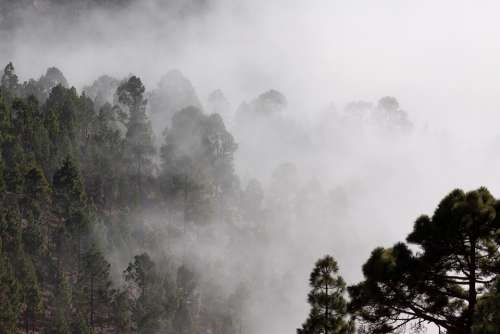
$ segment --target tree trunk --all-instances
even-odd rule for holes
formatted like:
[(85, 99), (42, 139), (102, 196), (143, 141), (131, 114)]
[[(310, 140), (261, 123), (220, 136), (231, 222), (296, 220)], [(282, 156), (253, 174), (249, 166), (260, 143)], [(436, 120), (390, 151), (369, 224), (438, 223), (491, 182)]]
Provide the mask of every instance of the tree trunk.
[(26, 334), (30, 333), (29, 332), (29, 307), (28, 305), (26, 309), (25, 322), (25, 328)]
[(328, 334), (328, 311), (329, 313), (328, 306), (328, 283), (325, 283), (325, 287), (326, 293), (325, 291), (327, 298), (326, 297), (325, 314), (325, 320), (324, 318), (325, 323), (324, 326), (325, 334)]
[(469, 263), (470, 270), (468, 298), (467, 322), (466, 327), (466, 333), (469, 334), (472, 332), (472, 328), (474, 320), (476, 304), (477, 302), (476, 279), (476, 240), (471, 238), (471, 242), (470, 265)]
[(141, 176), (142, 172), (142, 167), (141, 162), (142, 160), (140, 154), (137, 158), (138, 162), (137, 175), (137, 181), (139, 197), (139, 206), (142, 206), (143, 202), (142, 204), (142, 180)]
[(92, 275), (91, 279), (90, 290), (90, 325), (93, 330), (94, 328), (94, 311), (95, 313), (94, 306), (94, 278)]

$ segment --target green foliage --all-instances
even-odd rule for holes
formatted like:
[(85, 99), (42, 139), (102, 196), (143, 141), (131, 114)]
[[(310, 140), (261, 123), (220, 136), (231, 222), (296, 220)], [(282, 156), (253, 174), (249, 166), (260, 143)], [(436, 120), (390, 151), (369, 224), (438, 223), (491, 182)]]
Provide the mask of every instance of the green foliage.
[(56, 311), (55, 316), (51, 327), (51, 331), (49, 332), (56, 334), (71, 334), (70, 327), (64, 314), (64, 311), (60, 308), (59, 307)]
[(110, 288), (111, 284), (110, 279), (110, 265), (104, 258), (102, 254), (96, 245), (92, 245), (88, 251), (83, 255), (78, 287), (81, 290), (84, 297), (82, 305), (80, 305), (81, 310), (88, 310), (88, 316), (85, 318), (89, 319), (89, 324), (91, 328), (94, 328), (96, 324), (98, 315), (106, 312), (110, 301)]
[(4, 166), (3, 159), (0, 153), (0, 194), (1, 194), (5, 191), (5, 187), (4, 170)]
[[(219, 115), (205, 115), (201, 109), (189, 108), (176, 113), (168, 130), (159, 166), (150, 122), (147, 115), (147, 94), (141, 80), (134, 76), (123, 81), (115, 80), (106, 85), (105, 95), (98, 86), (94, 92), (79, 94), (75, 88), (70, 88), (63, 74), (57, 68), (51, 68), (38, 80), (19, 81), (10, 63), (5, 69), (0, 88), (0, 333), (34, 332), (39, 333), (213, 333), (228, 334), (242, 328), (244, 304), (249, 291), (227, 296), (221, 288), (204, 283), (186, 264), (178, 266), (170, 251), (162, 246), (180, 236), (176, 221), (193, 223), (193, 232), (184, 227), (184, 239), (202, 239), (200, 224), (217, 220), (231, 223), (230, 216), (240, 217), (239, 184), (233, 168), (233, 157), (237, 147)], [(141, 208), (150, 207), (157, 209), (168, 209), (173, 222), (153, 230), (141, 218)], [(262, 219), (262, 189), (253, 183), (245, 194), (244, 200), (249, 216), (256, 207), (260, 213), (250, 218), (256, 221)], [(156, 265), (146, 252), (133, 258), (124, 273), (124, 282), (117, 279), (111, 284), (111, 276), (116, 278), (123, 268), (109, 265), (103, 254), (111, 254), (116, 263), (127, 263), (138, 249), (155, 254)]]
[(42, 170), (38, 167), (34, 167), (29, 170), (24, 179), (24, 186), (25, 188), (24, 193), (28, 196), (34, 201), (41, 202), (47, 201), (50, 194), (50, 187), (48, 183)]
[(18, 259), (22, 254), (23, 247), (22, 240), (22, 233), (21, 218), (15, 208), (10, 207), (3, 211), (0, 211), (0, 234), (2, 241), (3, 253), (11, 257), (11, 259)]
[(497, 278), (495, 284), (490, 288), (488, 292), (483, 295), (478, 301), (477, 316), (474, 322), (473, 329), (473, 334), (497, 334), (500, 328), (500, 279)]
[(21, 274), (22, 289), (24, 296), (23, 301), (25, 305), (24, 318), (25, 328), (27, 332), (34, 329), (35, 321), (41, 313), (42, 309), (42, 293), (34, 265), (29, 257), (24, 257), (22, 264), (22, 276)]
[(7, 256), (0, 252), (0, 300), (2, 301), (0, 304), (0, 333), (15, 334), (16, 332), (18, 316), (20, 312), (22, 296), (21, 295), (21, 288), (17, 280), (12, 266)]
[(5, 166), (4, 173), (4, 177), (6, 185), (7, 191), (15, 193), (21, 193), (23, 188), (23, 178), (24, 174), (23, 167), (25, 166), (25, 162), (23, 149), (18, 140), (14, 137), (8, 136), (10, 137), (6, 137), (2, 144), (2, 153)]
[(7, 103), (6, 98), (3, 94), (0, 94), (0, 143), (2, 143), (9, 136), (12, 129), (12, 112)]
[(338, 333), (352, 333), (352, 324), (345, 320), (347, 313), (346, 302), (344, 298), (346, 287), (344, 280), (338, 274), (338, 267), (336, 261), (330, 256), (327, 256), (317, 261), (315, 266), (310, 276), (309, 283), (312, 289), (308, 296), (308, 301), (311, 307), (308, 319), (296, 333), (302, 334), (329, 333), (333, 334)]
[(54, 308), (54, 312), (52, 322), (52, 332), (59, 334), (65, 334), (70, 333), (71, 315), (71, 307), (72, 303), (71, 292), (71, 288), (65, 273), (61, 271), (59, 271), (56, 278), (54, 294), (52, 304)]
[(145, 104), (144, 96), (145, 88), (140, 79), (136, 76), (132, 76), (119, 86), (117, 90), (118, 101), (123, 104), (130, 108), (130, 113), (133, 114), (138, 112)]
[(43, 228), (39, 221), (32, 220), (28, 221), (26, 226), (23, 231), (22, 237), (23, 241), (24, 251), (29, 255), (36, 259), (37, 257), (41, 256), (44, 251), (44, 247), (45, 237), (43, 232)]
[(132, 305), (132, 313), (133, 327), (137, 333), (146, 334), (154, 334), (160, 329), (160, 320), (163, 311), (161, 303), (160, 280), (155, 268), (155, 263), (152, 261), (147, 253), (143, 253), (134, 257), (134, 261), (130, 263), (124, 273), (125, 279), (131, 286), (133, 292)]
[(4, 89), (9, 92), (14, 94), (17, 93), (19, 87), (18, 78), (16, 74), (15, 75), (15, 70), (13, 65), (12, 62), (9, 62), (4, 69), (4, 72), (1, 78), (0, 85), (1, 88)]
[(128, 162), (130, 174), (136, 178), (136, 187), (137, 201), (142, 202), (144, 194), (143, 184), (144, 178), (150, 175), (152, 167), (152, 158), (155, 153), (155, 149), (153, 141), (151, 125), (146, 114), (146, 101), (143, 96), (145, 89), (140, 79), (136, 76), (132, 76), (125, 82), (118, 87), (117, 94), (119, 102), (127, 106), (129, 111), (125, 141), (125, 156)]
[(72, 327), (71, 325), (72, 329), (71, 333), (74, 334), (94, 334), (94, 332), (91, 328), (83, 316), (77, 316), (77, 320), (73, 322)]
[(68, 216), (84, 207), (86, 198), (81, 178), (78, 169), (71, 158), (67, 157), (64, 161), (60, 169), (55, 172), (53, 179), (54, 196), (56, 206), (58, 207), (65, 216)]
[(363, 267), (365, 281), (350, 287), (351, 308), (365, 323), (366, 329), (372, 332), (389, 332), (407, 327), (417, 329), (430, 322), (449, 332), (460, 333), (470, 333), (477, 314), (477, 302), (484, 290), (498, 274), (498, 236), (497, 231), (500, 227), (496, 212), (500, 208), (499, 204), (484, 187), (468, 193), (458, 190), (452, 192), (442, 200), (432, 217), (425, 216), (419, 217), (406, 241), (419, 247), (420, 251), (414, 254), (406, 243), (399, 243), (390, 249), (377, 248)]
[(162, 193), (175, 210), (182, 210), (185, 221), (200, 224), (217, 218), (221, 220), (225, 218), (230, 202), (225, 200), (234, 190), (236, 183), (233, 167), (233, 156), (237, 147), (231, 134), (227, 131), (221, 118), (217, 115), (204, 115), (198, 108), (188, 107), (176, 113), (172, 119), (172, 127), (167, 129), (165, 142), (161, 149), (162, 166), (161, 185)]
[(118, 333), (128, 334), (132, 332), (132, 320), (131, 311), (130, 307), (132, 303), (129, 298), (127, 291), (117, 291), (113, 299), (112, 310), (112, 317), (113, 323)]

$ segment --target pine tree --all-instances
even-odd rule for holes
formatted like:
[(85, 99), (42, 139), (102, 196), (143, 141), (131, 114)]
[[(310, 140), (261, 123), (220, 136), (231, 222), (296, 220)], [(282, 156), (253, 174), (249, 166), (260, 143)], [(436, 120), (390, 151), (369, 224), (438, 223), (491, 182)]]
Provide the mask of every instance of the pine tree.
[(467, 193), (459, 189), (453, 191), (442, 199), (432, 216), (423, 215), (416, 220), (412, 231), (406, 238), (407, 243), (400, 242), (389, 248), (376, 248), (363, 266), (364, 281), (349, 287), (349, 293), (351, 297), (350, 308), (359, 318), (360, 322), (367, 331), (379, 333), (393, 332), (406, 326), (421, 329), (426, 324), (432, 323), (442, 331), (450, 333), (470, 334), (478, 315), (478, 304), (500, 273), (498, 262), (500, 255), (498, 244), (498, 232), (500, 228), (500, 202), (492, 196), (485, 187)]
[(11, 135), (12, 129), (12, 111), (8, 104), (6, 100), (5, 94), (3, 94), (0, 90), (0, 144), (1, 144), (5, 141), (7, 137)]
[(344, 296), (346, 289), (346, 285), (343, 279), (338, 274), (338, 268), (337, 263), (332, 256), (327, 256), (317, 261), (315, 266), (310, 276), (309, 282), (312, 289), (308, 296), (308, 301), (311, 307), (308, 319), (297, 332), (299, 334), (329, 334), (352, 333), (352, 323), (347, 321), (346, 322), (347, 306)]
[(13, 126), (16, 130), (16, 137), (18, 137), (21, 145), (26, 153), (34, 153), (34, 146), (37, 139), (35, 136), (35, 130), (39, 121), (38, 113), (39, 109), (38, 102), (34, 97), (30, 97), (26, 99), (17, 98), (13, 100), (12, 106), (14, 113)]
[(50, 187), (42, 170), (35, 166), (28, 171), (24, 178), (24, 198), (22, 211), (24, 211), (26, 215), (32, 216), (33, 219), (38, 220), (44, 211), (46, 211), (46, 206), (48, 203), (50, 195)]
[(18, 211), (15, 207), (10, 207), (0, 212), (0, 236), (2, 239), (3, 249), (3, 253), (7, 256), (13, 261), (17, 260), (22, 258), (23, 247), (22, 236), (22, 229), (21, 218)]
[(78, 94), (74, 88), (68, 89), (58, 85), (51, 90), (50, 95), (42, 108), (43, 116), (43, 122), (47, 130), (47, 134), (50, 140), (50, 160), (52, 163), (50, 167), (50, 174), (59, 167), (59, 162), (69, 156), (76, 158), (79, 156), (79, 130), (78, 115), (80, 106)]
[(92, 223), (84, 209), (80, 208), (75, 210), (70, 217), (65, 220), (64, 229), (69, 233), (70, 241), (69, 239), (70, 245), (74, 251), (76, 262), (76, 271), (79, 272), (80, 271), (82, 250), (85, 243), (89, 238), (92, 227)]
[(42, 293), (38, 278), (33, 263), (29, 257), (25, 256), (23, 260), (22, 277), (21, 277), (25, 308), (24, 311), (24, 321), (26, 334), (35, 329), (35, 323), (37, 318), (40, 314), (42, 309)]
[(36, 260), (43, 254), (44, 250), (44, 241), (46, 241), (46, 237), (42, 230), (42, 223), (34, 219), (29, 219), (27, 225), (23, 230), (22, 234), (23, 246), (25, 252)]
[(24, 185), (25, 188), (24, 193), (32, 199), (32, 200), (42, 202), (47, 201), (48, 197), (50, 193), (50, 187), (48, 183), (42, 170), (37, 167), (32, 167), (25, 176)]
[(1, 78), (0, 85), (1, 83), (1, 88), (4, 89), (14, 95), (18, 93), (19, 86), (18, 79), (17, 75), (15, 73), (15, 69), (12, 63), (13, 62), (9, 62), (4, 69), (4, 72)]
[(60, 270), (57, 274), (53, 300), (52, 304), (54, 312), (53, 315), (51, 332), (55, 334), (69, 334), (72, 315), (71, 312), (72, 299), (71, 296), (71, 291), (69, 283), (65, 273)]
[(92, 245), (88, 251), (83, 255), (80, 278), (78, 288), (84, 293), (85, 299), (83, 307), (88, 310), (88, 321), (90, 328), (94, 329), (96, 324), (97, 315), (104, 313), (110, 300), (110, 279), (109, 275), (110, 269), (110, 265), (105, 259), (96, 245)]
[(132, 76), (125, 82), (118, 87), (117, 94), (119, 102), (127, 106), (129, 112), (125, 142), (125, 152), (136, 180), (136, 190), (139, 202), (143, 201), (143, 184), (145, 176), (147, 176), (152, 166), (152, 158), (155, 152), (153, 141), (151, 125), (146, 114), (146, 105), (147, 101), (143, 98), (145, 89), (140, 79), (136, 76)]
[(500, 329), (500, 278), (497, 277), (495, 284), (493, 284), (487, 293), (483, 297), (478, 300), (477, 316), (474, 322), (472, 333), (477, 334), (498, 334)]
[(7, 256), (2, 251), (0, 242), (0, 319), (0, 333), (11, 334), (15, 334), (17, 331), (17, 323), (18, 317), (21, 311), (21, 288), (18, 281), (15, 276), (13, 268)]
[(128, 295), (127, 291), (121, 291), (116, 291), (113, 299), (112, 308), (112, 318), (115, 329), (117, 334), (128, 334), (132, 333), (131, 305), (131, 301)]
[[(0, 153), (0, 195), (5, 191), (5, 187), (4, 170), (4, 165), (2, 156)], [(0, 140), (1, 142), (1, 137)]]
[(93, 334), (94, 332), (84, 317), (80, 315), (78, 315), (73, 323), (71, 327), (72, 329), (72, 334)]
[(184, 213), (185, 222), (205, 223), (217, 217), (222, 221), (225, 217), (227, 205), (225, 200), (234, 188), (236, 181), (233, 169), (233, 155), (237, 147), (231, 134), (227, 131), (221, 118), (217, 115), (205, 116), (200, 109), (193, 107), (187, 107), (176, 113), (172, 119), (172, 126), (166, 130), (165, 142), (161, 149), (162, 166), (161, 189), (166, 198), (172, 203), (181, 202)]
[(178, 304), (175, 311), (173, 322), (173, 326), (177, 333), (182, 334), (188, 334), (193, 332), (194, 328), (194, 321), (192, 311), (190, 306), (193, 306), (195, 297), (195, 291), (197, 284), (195, 274), (184, 265), (181, 265), (177, 271), (177, 296)]
[(56, 206), (57, 206), (62, 214), (68, 217), (73, 213), (81, 209), (85, 206), (85, 194), (80, 174), (72, 159), (68, 157), (64, 160), (60, 169), (55, 172), (53, 179), (54, 196)]
[(124, 273), (126, 281), (131, 285), (131, 289), (135, 291), (133, 300), (132, 313), (132, 318), (134, 322), (134, 327), (137, 332), (143, 334), (155, 334), (159, 329), (160, 325), (159, 321), (162, 314), (162, 302), (161, 298), (163, 294), (159, 293), (160, 284), (154, 263), (146, 252), (142, 254), (134, 257), (134, 261), (130, 263)]
[(70, 247), (73, 251), (67, 255), (64, 251), (61, 255), (74, 258), (76, 266), (75, 271), (78, 274), (80, 266), (82, 247), (82, 242), (87, 239), (90, 231), (91, 223), (87, 212), (86, 201), (86, 197), (80, 173), (70, 157), (65, 159), (61, 168), (56, 171), (53, 178), (54, 201), (59, 213), (65, 218), (65, 225), (60, 227), (58, 238), (58, 246), (61, 247), (60, 252), (65, 247)]
[(23, 167), (26, 167), (25, 161), (25, 157), (23, 149), (19, 142), (18, 138), (11, 136), (7, 136), (2, 144), (2, 151), (4, 162), (5, 169), (4, 170), (4, 177), (6, 185), (7, 191), (19, 194), (23, 191), (23, 179), (24, 174)]

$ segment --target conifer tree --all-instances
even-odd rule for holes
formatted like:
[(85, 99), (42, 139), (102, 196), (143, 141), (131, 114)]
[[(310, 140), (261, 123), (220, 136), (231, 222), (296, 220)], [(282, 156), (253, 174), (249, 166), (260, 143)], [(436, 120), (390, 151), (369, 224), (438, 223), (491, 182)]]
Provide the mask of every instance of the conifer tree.
[(39, 257), (43, 254), (44, 250), (44, 241), (46, 241), (46, 236), (41, 228), (43, 228), (42, 223), (34, 219), (30, 219), (27, 223), (27, 226), (23, 229), (22, 234), (23, 248), (25, 253), (27, 254), (35, 260), (39, 260)]
[(128, 334), (132, 333), (131, 305), (130, 299), (126, 290), (121, 291), (116, 291), (113, 299), (112, 308), (112, 318), (115, 329), (117, 334)]
[(76, 319), (73, 323), (71, 327), (72, 331), (72, 334), (94, 334), (94, 332), (83, 315), (77, 315)]
[[(59, 238), (59, 247), (71, 246), (74, 251), (68, 255), (73, 255), (76, 262), (76, 271), (78, 274), (80, 265), (82, 245), (82, 241), (86, 239), (90, 231), (91, 223), (87, 214), (86, 201), (86, 196), (80, 174), (77, 168), (71, 159), (68, 156), (64, 161), (60, 169), (56, 171), (53, 178), (54, 200), (56, 206), (59, 212), (65, 219), (65, 225), (61, 227)], [(70, 237), (68, 241), (66, 235)]]
[(0, 304), (0, 333), (15, 334), (17, 330), (17, 322), (21, 309), (21, 288), (17, 279), (15, 276), (14, 270), (8, 257), (2, 251), (0, 242), (0, 300), (2, 301)]
[(12, 94), (14, 94), (18, 93), (19, 86), (17, 74), (16, 76), (15, 71), (14, 65), (10, 62), (9, 62), (4, 69), (4, 72), (1, 78), (0, 85), (1, 83), (1, 88), (4, 89)]
[[(4, 165), (2, 156), (0, 153), (0, 195), (5, 191), (5, 187), (4, 170)], [(1, 137), (0, 139), (1, 141)]]
[(177, 271), (177, 296), (178, 304), (175, 310), (173, 325), (177, 333), (184, 334), (192, 333), (194, 329), (194, 321), (192, 311), (189, 307), (194, 305), (195, 291), (197, 284), (195, 274), (184, 265), (181, 265)]
[(71, 294), (71, 289), (67, 278), (65, 273), (60, 270), (57, 274), (53, 301), (52, 304), (54, 312), (52, 322), (52, 329), (51, 329), (54, 334), (70, 334), (70, 327), (72, 317), (71, 310), (72, 301)]
[(23, 167), (25, 167), (25, 157), (23, 149), (19, 142), (17, 138), (13, 136), (6, 136), (3, 142), (1, 147), (2, 151), (5, 169), (4, 170), (4, 177), (6, 185), (7, 191), (18, 194), (22, 193), (23, 187), (23, 178), (24, 174)]
[(82, 208), (85, 203), (85, 195), (82, 181), (78, 170), (71, 158), (67, 157), (64, 161), (60, 169), (55, 172), (53, 179), (54, 194), (55, 203), (63, 214), (68, 217), (74, 212)]
[(42, 309), (42, 293), (33, 262), (28, 256), (25, 256), (23, 260), (22, 277), (21, 277), (25, 308), (24, 311), (24, 321), (26, 333), (28, 333), (35, 330), (35, 323), (37, 318), (40, 314)]
[(11, 262), (22, 258), (23, 247), (22, 236), (22, 229), (21, 218), (18, 211), (15, 207), (8, 207), (8, 208), (0, 212), (0, 236), (2, 239), (3, 253), (11, 259)]
[(145, 177), (151, 169), (152, 163), (152, 158), (155, 152), (153, 141), (151, 125), (146, 114), (146, 100), (144, 96), (145, 89), (140, 79), (136, 76), (132, 76), (125, 82), (118, 87), (117, 94), (119, 102), (127, 106), (129, 111), (126, 136), (125, 141), (125, 152), (136, 180), (136, 189), (139, 202), (143, 201), (143, 183)]
[(500, 278), (497, 277), (496, 281), (490, 288), (488, 292), (478, 300), (478, 306), (477, 311), (478, 313), (473, 325), (472, 332), (475, 334), (498, 334), (500, 327)]
[(32, 167), (25, 176), (24, 185), (25, 188), (24, 193), (28, 196), (34, 201), (43, 202), (47, 200), (50, 193), (50, 187), (44, 174), (42, 170), (37, 167)]
[(88, 310), (88, 317), (87, 317), (90, 328), (94, 329), (96, 324), (96, 318), (99, 313), (104, 313), (110, 300), (110, 286), (111, 284), (109, 275), (110, 265), (105, 259), (100, 251), (94, 243), (90, 248), (83, 256), (79, 283), (77, 288), (81, 289), (85, 297), (84, 307)]
[(312, 289), (308, 296), (308, 301), (311, 307), (308, 319), (297, 332), (299, 334), (341, 334), (353, 332), (353, 325), (351, 321), (346, 321), (347, 309), (347, 304), (344, 297), (346, 290), (346, 285), (343, 279), (338, 274), (338, 268), (337, 263), (332, 256), (327, 255), (316, 262), (315, 266), (310, 276), (309, 282)]
[(364, 282), (348, 287), (351, 298), (350, 309), (356, 314), (367, 331), (379, 333), (386, 333), (405, 328), (421, 329), (427, 324), (433, 324), (443, 331), (450, 333), (470, 334), (477, 319), (478, 304), (500, 273), (498, 264), (500, 259), (498, 232), (500, 228), (500, 202), (493, 197), (486, 188), (480, 188), (474, 191), (466, 192), (456, 189), (442, 199), (432, 216), (423, 215), (416, 220), (412, 231), (407, 237), (406, 241), (419, 249), (415, 253), (407, 243), (400, 242), (390, 248), (376, 248), (363, 266)]
[(124, 273), (126, 281), (131, 285), (131, 289), (135, 292), (132, 307), (132, 318), (134, 322), (134, 327), (137, 332), (143, 334), (153, 334), (158, 331), (160, 325), (159, 321), (163, 311), (161, 304), (161, 300), (162, 294), (160, 288), (159, 281), (154, 262), (152, 261), (147, 253), (143, 253), (134, 257), (134, 261), (130, 263)]

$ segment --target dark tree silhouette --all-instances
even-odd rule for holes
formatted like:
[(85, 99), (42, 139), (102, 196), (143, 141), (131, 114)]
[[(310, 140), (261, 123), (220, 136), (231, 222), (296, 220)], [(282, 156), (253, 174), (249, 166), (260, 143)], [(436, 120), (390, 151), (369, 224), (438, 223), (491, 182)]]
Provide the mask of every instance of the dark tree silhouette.
[(347, 304), (344, 295), (346, 291), (346, 285), (343, 279), (338, 274), (338, 267), (337, 263), (333, 257), (327, 255), (316, 262), (315, 266), (310, 276), (309, 283), (312, 288), (308, 296), (308, 301), (311, 307), (308, 319), (297, 332), (299, 334), (340, 334), (353, 332), (353, 323), (346, 320), (347, 310)]
[(145, 89), (140, 79), (136, 76), (132, 76), (125, 82), (118, 87), (117, 94), (119, 102), (127, 106), (129, 111), (125, 144), (125, 152), (136, 178), (136, 189), (138, 196), (138, 201), (141, 203), (143, 199), (143, 184), (144, 178), (150, 170), (152, 165), (152, 158), (155, 152), (155, 148), (153, 142), (151, 125), (147, 117), (145, 107), (147, 102), (144, 96)]
[(407, 242), (418, 247), (418, 252), (414, 253), (406, 243), (399, 243), (389, 249), (379, 248), (375, 249), (363, 267), (364, 281), (348, 288), (352, 300), (350, 306), (363, 322), (365, 329), (372, 333), (386, 333), (405, 328), (413, 330), (421, 329), (425, 324), (430, 323), (449, 333), (470, 334), (476, 318), (478, 299), (499, 273), (498, 230), (500, 226), (500, 220), (497, 214), (500, 204), (484, 187), (467, 193), (456, 189), (442, 200), (432, 217), (422, 216), (416, 220), (413, 230), (407, 238)]

